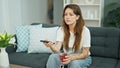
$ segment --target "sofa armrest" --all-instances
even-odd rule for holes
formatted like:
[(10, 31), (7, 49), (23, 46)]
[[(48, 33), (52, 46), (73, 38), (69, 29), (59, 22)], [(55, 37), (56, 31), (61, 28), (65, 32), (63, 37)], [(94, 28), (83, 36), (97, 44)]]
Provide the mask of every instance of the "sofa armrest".
[(9, 54), (15, 52), (16, 52), (17, 46), (15, 45), (10, 45), (12, 46), (8, 46), (6, 49), (7, 53)]

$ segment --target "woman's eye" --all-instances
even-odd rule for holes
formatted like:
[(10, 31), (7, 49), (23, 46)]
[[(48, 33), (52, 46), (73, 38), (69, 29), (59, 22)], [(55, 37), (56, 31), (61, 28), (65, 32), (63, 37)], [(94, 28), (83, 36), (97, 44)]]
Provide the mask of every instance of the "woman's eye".
[(67, 16), (67, 14), (64, 14), (64, 16)]
[(73, 14), (71, 13), (65, 13), (64, 16), (73, 16)]
[(68, 14), (71, 16), (73, 16), (73, 14)]

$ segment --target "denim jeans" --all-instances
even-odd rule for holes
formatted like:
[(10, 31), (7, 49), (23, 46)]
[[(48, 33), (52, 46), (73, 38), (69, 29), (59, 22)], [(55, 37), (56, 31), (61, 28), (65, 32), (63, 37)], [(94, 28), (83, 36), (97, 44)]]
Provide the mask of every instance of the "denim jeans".
[[(75, 60), (71, 61), (68, 65), (68, 68), (88, 68), (88, 67), (91, 63), (92, 61), (90, 55), (89, 57), (85, 59)], [(46, 67), (49, 68), (60, 68), (60, 63), (61, 65), (60, 59), (58, 54), (51, 54), (49, 57)]]

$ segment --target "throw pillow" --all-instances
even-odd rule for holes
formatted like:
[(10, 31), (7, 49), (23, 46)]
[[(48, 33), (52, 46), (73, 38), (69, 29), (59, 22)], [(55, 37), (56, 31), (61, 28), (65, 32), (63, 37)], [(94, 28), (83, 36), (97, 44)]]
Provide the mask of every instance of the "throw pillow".
[(37, 27), (41, 28), (42, 26), (42, 24), (38, 25), (31, 25), (17, 26), (16, 29), (16, 34), (18, 45), (17, 43), (17, 48), (16, 52), (23, 52), (28, 50), (29, 42), (30, 38), (29, 40), (30, 36), (29, 29), (31, 27), (39, 28)]
[(47, 47), (43, 44), (44, 43), (39, 41), (42, 40), (48, 40), (54, 42), (56, 41), (56, 35), (58, 27), (51, 27), (47, 28), (37, 28), (39, 29), (31, 28), (30, 31), (30, 45), (28, 49), (28, 53), (52, 53), (51, 49)]

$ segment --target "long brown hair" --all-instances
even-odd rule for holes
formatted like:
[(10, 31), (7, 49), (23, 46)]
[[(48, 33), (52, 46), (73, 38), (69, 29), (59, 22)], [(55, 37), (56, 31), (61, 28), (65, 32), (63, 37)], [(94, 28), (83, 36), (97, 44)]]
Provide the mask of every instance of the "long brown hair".
[(63, 11), (63, 21), (61, 25), (62, 25), (64, 32), (64, 38), (63, 45), (64, 45), (66, 50), (68, 51), (69, 49), (69, 39), (70, 37), (69, 26), (65, 23), (64, 18), (64, 14), (66, 9), (68, 8), (72, 9), (75, 15), (79, 15), (79, 18), (76, 22), (75, 29), (74, 27), (75, 34), (74, 32), (75, 37), (75, 41), (73, 45), (73, 49), (75, 53), (76, 52), (79, 50), (80, 46), (80, 45), (82, 34), (83, 27), (85, 23), (84, 22), (81, 11), (79, 6), (75, 4), (69, 4), (68, 6), (67, 4)]

